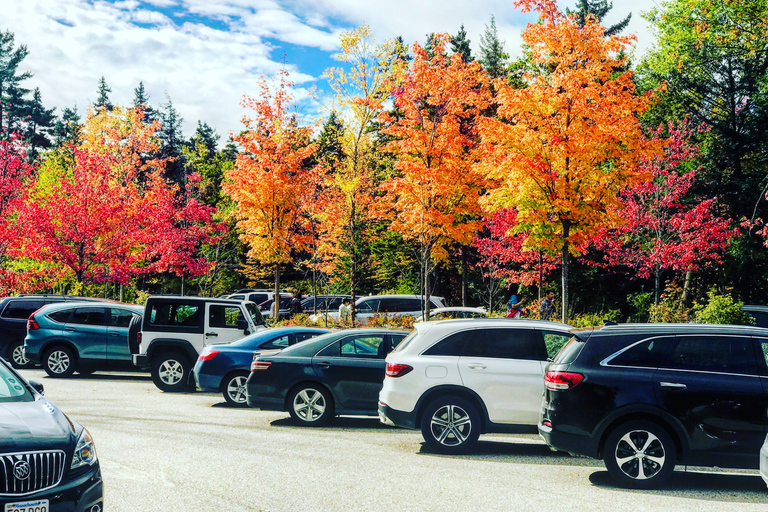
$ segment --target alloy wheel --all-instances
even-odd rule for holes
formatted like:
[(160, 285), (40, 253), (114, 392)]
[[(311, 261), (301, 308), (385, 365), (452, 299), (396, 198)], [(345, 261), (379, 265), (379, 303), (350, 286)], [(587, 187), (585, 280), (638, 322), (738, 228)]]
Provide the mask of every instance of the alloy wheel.
[(615, 454), (615, 463), (627, 477), (637, 480), (644, 480), (652, 478), (658, 474), (665, 465), (666, 457), (664, 446), (660, 439), (651, 432), (643, 430), (632, 430), (621, 437), (616, 445)]
[(472, 422), (468, 412), (458, 406), (449, 404), (438, 408), (432, 416), (430, 422), (430, 429), (432, 434), (436, 441), (442, 445), (453, 447), (459, 446), (467, 440), (471, 434), (472, 430)]
[(158, 375), (162, 382), (170, 386), (173, 386), (179, 383), (182, 379), (184, 375), (184, 369), (181, 363), (175, 360), (166, 360), (161, 363), (159, 368)]
[(23, 343), (14, 347), (11, 356), (13, 361), (17, 367), (23, 367), (27, 366), (30, 362), (24, 355)]
[(240, 375), (230, 380), (227, 386), (227, 393), (230, 399), (233, 403), (242, 404), (246, 402), (246, 385), (247, 377)]
[(47, 359), (48, 367), (53, 373), (58, 374), (62, 374), (66, 372), (70, 368), (71, 362), (69, 355), (65, 352), (60, 350), (55, 350), (50, 353)]
[(326, 410), (326, 404), (325, 399), (321, 392), (315, 389), (308, 388), (297, 393), (293, 401), (293, 407), (296, 414), (303, 420), (308, 422), (312, 422), (316, 421), (323, 416)]

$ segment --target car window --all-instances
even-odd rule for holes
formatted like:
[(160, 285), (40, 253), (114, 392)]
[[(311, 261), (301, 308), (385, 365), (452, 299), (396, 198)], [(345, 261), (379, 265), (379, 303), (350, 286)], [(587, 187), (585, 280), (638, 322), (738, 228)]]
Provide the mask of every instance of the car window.
[(347, 337), (341, 340), (340, 349), (340, 353), (342, 357), (384, 357), (384, 335), (360, 335)]
[(20, 379), (0, 362), (0, 403), (7, 402), (24, 402), (33, 401), (34, 397)]
[(553, 358), (568, 341), (571, 337), (571, 333), (567, 333), (542, 331), (546, 347), (548, 357)]
[(764, 374), (768, 371), (768, 340), (764, 339), (761, 339), (760, 342), (761, 351), (763, 359), (765, 364), (763, 367), (761, 362), (757, 363), (762, 366)]
[(263, 344), (259, 346), (259, 349), (280, 349), (288, 347), (290, 343), (290, 337), (287, 333), (286, 335), (270, 340)]
[(750, 338), (705, 336), (680, 336), (676, 345), (670, 356), (669, 368), (676, 369), (743, 374), (756, 374), (752, 342)]
[(266, 293), (252, 293), (248, 296), (248, 300), (249, 300), (257, 304), (259, 304), (269, 299), (269, 295)]
[(118, 308), (110, 308), (110, 325), (114, 327), (122, 327), (126, 328), (130, 325), (131, 319), (135, 316), (139, 316), (133, 312), (129, 310)]
[(250, 315), (252, 322), (256, 325), (263, 325), (265, 322), (263, 317), (261, 313), (256, 305), (252, 303), (246, 303), (245, 305), (247, 313)]
[(46, 315), (50, 319), (56, 322), (61, 323), (67, 323), (73, 311), (72, 307), (71, 309), (66, 309), (52, 312)]
[(388, 298), (380, 299), (378, 311), (381, 313), (391, 313), (405, 311), (404, 307), (405, 303), (402, 299)]
[(404, 334), (390, 334), (390, 341), (392, 349), (396, 348), (405, 338), (408, 335)]
[(69, 322), (70, 323), (75, 324), (97, 326), (105, 326), (105, 313), (104, 308), (83, 307), (81, 308), (76, 308), (73, 313)]
[(245, 296), (243, 295), (233, 295), (229, 297), (229, 299), (234, 300), (245, 300)]
[(375, 312), (378, 304), (378, 300), (366, 300), (356, 305), (355, 308), (357, 313), (368, 313)]
[(245, 320), (239, 307), (235, 306), (228, 306), (213, 304), (209, 305), (209, 327), (214, 328), (237, 328), (237, 324), (238, 320)]
[(542, 356), (537, 341), (536, 331), (529, 329), (514, 329), (494, 328), (492, 329), (476, 329), (465, 347), (465, 356), (476, 357), (530, 360), (541, 360)]
[(425, 351), (422, 355), (429, 356), (456, 356), (458, 357), (464, 354), (465, 347), (470, 338), (474, 336), (474, 330), (467, 330), (451, 334)]
[(305, 340), (309, 339), (317, 335), (316, 333), (304, 332), (297, 332), (299, 333), (294, 333), (294, 343), (298, 343)]
[(674, 338), (656, 338), (632, 345), (608, 360), (607, 364), (614, 366), (621, 366), (647, 368), (657, 368), (662, 364), (665, 353), (670, 346), (674, 344)]
[(200, 309), (198, 305), (171, 303), (154, 303), (151, 307), (149, 315), (149, 323), (152, 325), (164, 326), (198, 328), (200, 322)]
[(43, 300), (11, 300), (3, 311), (1, 316), (4, 318), (19, 319), (27, 320), (32, 313), (44, 306)]

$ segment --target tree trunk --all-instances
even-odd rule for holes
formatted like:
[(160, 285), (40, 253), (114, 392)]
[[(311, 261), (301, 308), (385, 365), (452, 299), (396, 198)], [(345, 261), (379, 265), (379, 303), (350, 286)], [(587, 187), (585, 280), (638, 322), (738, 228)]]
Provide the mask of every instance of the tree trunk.
[(350, 284), (351, 306), (351, 311), (350, 318), (353, 326), (355, 325), (356, 315), (356, 283), (357, 277), (356, 273), (357, 267), (356, 238), (355, 240), (355, 220), (356, 210), (354, 202), (351, 209), (350, 225), (350, 241), (351, 245), (350, 256)]
[(467, 260), (467, 246), (461, 246), (461, 288), (462, 306), (466, 307), (468, 302), (468, 291), (467, 268), (468, 265)]
[(273, 317), (274, 321), (279, 320), (280, 298), (280, 267), (278, 262), (275, 265), (274, 275), (273, 306)]
[(661, 274), (661, 268), (657, 265), (655, 272), (655, 278), (654, 299), (654, 303), (657, 307), (660, 302), (660, 296)]
[(692, 271), (688, 270), (685, 276), (684, 286), (680, 301), (680, 306), (679, 304), (680, 310), (684, 308), (689, 296), (690, 284), (692, 276)]
[(563, 232), (562, 275), (562, 311), (561, 315), (562, 323), (567, 323), (568, 295), (569, 248), (570, 221), (562, 221)]

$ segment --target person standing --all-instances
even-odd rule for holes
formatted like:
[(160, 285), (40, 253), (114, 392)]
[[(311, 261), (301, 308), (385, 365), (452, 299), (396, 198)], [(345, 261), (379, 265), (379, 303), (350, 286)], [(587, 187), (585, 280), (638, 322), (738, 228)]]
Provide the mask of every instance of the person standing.
[(507, 318), (520, 318), (522, 314), (522, 305), (526, 298), (522, 296), (518, 299), (518, 294), (517, 296), (518, 289), (517, 285), (513, 285), (512, 292), (509, 299), (507, 304), (508, 312)]
[(291, 301), (290, 306), (290, 316), (293, 317), (297, 314), (303, 313), (303, 309), (301, 303), (301, 292), (297, 291)]
[(550, 321), (554, 314), (555, 310), (553, 300), (554, 302), (554, 292), (550, 291), (545, 294), (544, 300), (540, 303), (540, 319)]
[(339, 318), (342, 323), (350, 322), (351, 318), (351, 306), (350, 299), (344, 298), (339, 308)]

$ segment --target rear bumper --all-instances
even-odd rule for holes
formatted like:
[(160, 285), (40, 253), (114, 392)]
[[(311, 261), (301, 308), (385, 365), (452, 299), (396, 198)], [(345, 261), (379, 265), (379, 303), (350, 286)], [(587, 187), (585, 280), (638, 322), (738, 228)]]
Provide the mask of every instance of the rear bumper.
[(283, 399), (273, 398), (267, 398), (260, 396), (254, 396), (249, 392), (247, 392), (247, 403), (249, 407), (255, 408), (263, 410), (281, 411), (285, 411), (285, 403)]
[(378, 407), (378, 414), (381, 422), (388, 425), (411, 429), (415, 429), (418, 428), (416, 424), (416, 411), (407, 412), (394, 409), (382, 402), (379, 402)]
[(598, 452), (596, 444), (587, 436), (565, 432), (559, 429), (539, 423), (538, 428), (539, 435), (549, 446), (558, 450), (566, 452), (572, 455), (581, 455), (594, 458), (598, 458)]
[(220, 389), (222, 377), (217, 375), (213, 375), (199, 372), (197, 366), (193, 371), (194, 378), (197, 389), (204, 392), (218, 392)]
[(138, 354), (134, 354), (132, 357), (133, 364), (138, 367), (145, 368), (149, 367), (149, 359), (147, 355)]

